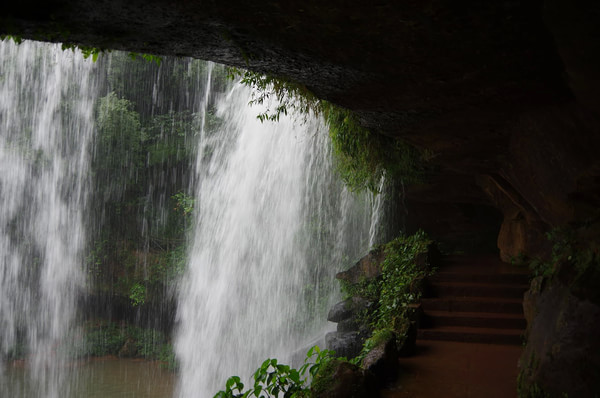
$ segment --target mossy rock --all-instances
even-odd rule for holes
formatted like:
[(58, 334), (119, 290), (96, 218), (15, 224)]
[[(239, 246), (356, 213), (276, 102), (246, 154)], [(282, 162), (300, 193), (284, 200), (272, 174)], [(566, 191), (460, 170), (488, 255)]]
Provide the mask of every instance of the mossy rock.
[(368, 373), (363, 372), (359, 367), (348, 362), (337, 359), (334, 359), (325, 364), (314, 377), (311, 387), (312, 398), (373, 398), (379, 396), (372, 376)]

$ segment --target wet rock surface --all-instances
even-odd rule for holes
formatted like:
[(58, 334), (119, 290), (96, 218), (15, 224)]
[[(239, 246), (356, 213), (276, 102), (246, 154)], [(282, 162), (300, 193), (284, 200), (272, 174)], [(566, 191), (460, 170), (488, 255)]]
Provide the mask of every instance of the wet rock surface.
[(347, 362), (337, 360), (333, 360), (320, 369), (312, 383), (311, 388), (312, 396), (316, 398), (377, 398), (379, 395), (375, 379), (369, 372), (365, 372), (358, 367)]
[(335, 351), (335, 355), (339, 357), (354, 358), (361, 352), (365, 338), (357, 331), (352, 331), (348, 332), (331, 332), (326, 335), (326, 345), (327, 349)]
[(372, 307), (373, 303), (365, 298), (354, 296), (356, 297), (351, 297), (334, 305), (330, 310), (328, 314), (328, 321), (333, 322), (340, 322), (349, 319), (358, 315), (362, 312)]
[(399, 354), (394, 335), (392, 335), (380, 343), (370, 351), (366, 355), (362, 362), (362, 368), (367, 371), (373, 374), (380, 382), (384, 382), (395, 377), (397, 375), (398, 367), (398, 358)]
[(340, 272), (336, 275), (336, 278), (351, 284), (355, 284), (365, 280), (375, 278), (381, 275), (382, 270), (380, 265), (385, 257), (382, 249), (375, 249), (362, 258), (352, 267), (346, 271)]
[(597, 332), (600, 328), (600, 307), (593, 302), (575, 297), (567, 286), (556, 280), (544, 283), (538, 278), (532, 283), (532, 287), (526, 298), (524, 308), (528, 323), (527, 343), (519, 361), (520, 374), (519, 381), (519, 389), (523, 392), (540, 389), (551, 397), (573, 396), (582, 397), (594, 397), (600, 390), (600, 380), (597, 376), (600, 372), (600, 360), (597, 354), (600, 350), (600, 343)]

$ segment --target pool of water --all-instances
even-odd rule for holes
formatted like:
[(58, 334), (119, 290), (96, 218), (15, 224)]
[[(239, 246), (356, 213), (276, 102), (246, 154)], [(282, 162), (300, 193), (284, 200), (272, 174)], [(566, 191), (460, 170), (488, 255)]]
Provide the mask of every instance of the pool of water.
[[(168, 398), (173, 397), (176, 378), (175, 374), (163, 368), (160, 363), (140, 360), (122, 359), (107, 357), (85, 362), (72, 367), (69, 371), (70, 375), (69, 396), (75, 398), (98, 398), (102, 397), (110, 398), (114, 397), (125, 398)], [(5, 376), (2, 381), (8, 384), (0, 387), (1, 396), (29, 398), (39, 395), (30, 389), (29, 382), (29, 371), (26, 365), (15, 363), (4, 368)]]

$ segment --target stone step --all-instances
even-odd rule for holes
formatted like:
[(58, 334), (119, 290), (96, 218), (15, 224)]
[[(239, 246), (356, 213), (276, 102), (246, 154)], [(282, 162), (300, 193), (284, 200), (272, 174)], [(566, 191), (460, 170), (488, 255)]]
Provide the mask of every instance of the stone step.
[(519, 329), (474, 328), (472, 327), (448, 326), (429, 329), (418, 329), (418, 339), (425, 340), (434, 340), (493, 344), (505, 344), (518, 345), (522, 344), (522, 335), (523, 331)]
[(431, 311), (427, 311), (425, 316), (424, 325), (431, 327), (460, 326), (484, 328), (517, 329), (525, 330), (526, 325), (525, 317), (521, 314), (507, 313), (492, 313), (470, 312)]
[(450, 298), (425, 298), (421, 299), (421, 305), (424, 312), (435, 311), (470, 312), (497, 313), (523, 314), (522, 303), (522, 299), (518, 298), (477, 297), (452, 297)]
[(530, 275), (525, 273), (509, 273), (505, 274), (499, 273), (496, 274), (492, 273), (479, 273), (478, 271), (466, 272), (445, 270), (437, 273), (429, 278), (432, 283), (441, 282), (457, 282), (488, 283), (511, 284), (525, 285), (529, 286)]
[(529, 286), (517, 284), (481, 283), (465, 282), (439, 282), (435, 281), (429, 285), (428, 289), (431, 296), (444, 297), (489, 297), (512, 298), (522, 299), (523, 295)]

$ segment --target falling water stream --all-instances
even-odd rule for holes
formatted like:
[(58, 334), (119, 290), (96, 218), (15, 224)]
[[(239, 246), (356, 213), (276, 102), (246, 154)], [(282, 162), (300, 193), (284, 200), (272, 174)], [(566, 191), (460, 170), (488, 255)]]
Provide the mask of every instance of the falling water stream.
[[(31, 396), (62, 397), (67, 395), (62, 345), (73, 326), (76, 294), (82, 286), (81, 258), (86, 239), (84, 224), (86, 203), (89, 195), (88, 184), (89, 146), (93, 130), (92, 112), (95, 92), (95, 79), (92, 62), (84, 61), (81, 54), (61, 51), (60, 46), (26, 42), (17, 47), (12, 43), (0, 42), (0, 339), (0, 352), (4, 356), (26, 345), (30, 350), (28, 391)], [(2, 384), (6, 382), (3, 371)]]
[(276, 123), (261, 123), (255, 116), (265, 108), (247, 106), (251, 91), (243, 86), (234, 86), (231, 91), (217, 102), (217, 112), (227, 121), (218, 133), (203, 139), (198, 162), (197, 215), (193, 242), (189, 255), (189, 266), (181, 289), (178, 317), (180, 325), (176, 349), (181, 362), (179, 393), (181, 397), (212, 396), (230, 375), (248, 376), (267, 356), (289, 361), (295, 352), (308, 349), (311, 340), (323, 335), (327, 326), (326, 313), (333, 288), (333, 276), (343, 262), (343, 255), (353, 256), (368, 245), (370, 216), (368, 202), (357, 203), (340, 184), (332, 171), (331, 156), (323, 124), (316, 117), (300, 122), (285, 116)]
[[(376, 241), (377, 203), (367, 195), (349, 194), (335, 174), (326, 128), (320, 119), (310, 115), (296, 118), (282, 115), (278, 123), (260, 122), (256, 117), (267, 105), (250, 107), (251, 89), (231, 82), (225, 89), (213, 90), (214, 73), (223, 71), (223, 66), (208, 64), (198, 87), (205, 91), (193, 93), (197, 149), (197, 160), (185, 170), (195, 202), (185, 270), (177, 287), (177, 309), (174, 343), (179, 366), (175, 394), (180, 397), (212, 397), (232, 374), (247, 377), (267, 356), (294, 363), (329, 330), (325, 315), (338, 294), (334, 274), (366, 252)], [(27, 42), (18, 46), (7, 42), (0, 43), (0, 357), (9, 358), (26, 345), (25, 372), (0, 361), (0, 396), (46, 397), (123, 396), (96, 380), (115, 377), (111, 365), (88, 365), (83, 369), (64, 354), (78, 334), (77, 299), (86, 293), (83, 260), (90, 238), (90, 200), (103, 195), (92, 191), (90, 167), (95, 130), (94, 110), (100, 95), (98, 87), (103, 69), (78, 53), (61, 51), (59, 46)], [(128, 371), (165, 385), (164, 394), (171, 395), (172, 383), (164, 374)], [(222, 121), (218, 128), (207, 128), (209, 111)], [(152, 96), (152, 105), (166, 99)], [(147, 391), (126, 396), (147, 396)], [(147, 188), (150, 194), (161, 187)]]

